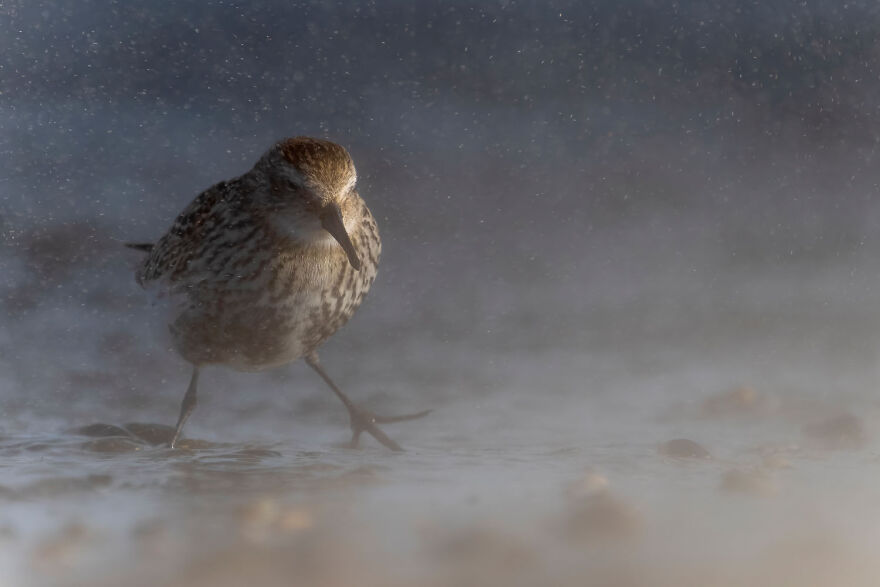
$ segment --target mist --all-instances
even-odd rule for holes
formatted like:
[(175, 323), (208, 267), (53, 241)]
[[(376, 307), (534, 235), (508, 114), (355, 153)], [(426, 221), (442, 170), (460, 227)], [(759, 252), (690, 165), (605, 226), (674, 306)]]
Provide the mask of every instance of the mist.
[[(806, 1), (673, 3), (637, 0), (550, 3), (334, 2), (7, 2), (0, 5), (0, 466), (0, 575), (11, 585), (501, 585), (875, 585), (879, 579), (876, 486), (880, 321), (877, 311), (880, 239), (878, 136), (880, 9), (872, 2)], [(384, 427), (407, 451), (393, 454), (369, 438), (350, 450), (347, 412), (303, 362), (256, 374), (208, 366), (182, 447), (170, 450), (164, 441), (187, 386), (190, 366), (172, 349), (166, 319), (133, 277), (142, 256), (122, 244), (157, 240), (195, 196), (213, 184), (245, 173), (275, 141), (303, 134), (345, 145), (357, 167), (359, 191), (378, 222), (384, 246), (377, 280), (355, 317), (321, 348), (322, 362), (352, 399), (383, 414), (433, 410), (425, 419)]]

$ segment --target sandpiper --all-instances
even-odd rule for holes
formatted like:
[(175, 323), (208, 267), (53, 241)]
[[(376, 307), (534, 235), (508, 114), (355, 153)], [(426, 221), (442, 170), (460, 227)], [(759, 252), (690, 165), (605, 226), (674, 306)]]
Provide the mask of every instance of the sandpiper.
[(392, 417), (380, 417), (352, 402), (333, 382), (320, 363), (316, 349), (353, 316), (376, 277), (381, 245), (376, 221), (356, 189), (356, 169), (347, 151), (338, 144), (317, 138), (297, 137), (276, 142), (259, 160), (251, 170), (238, 178), (221, 182), (202, 192), (177, 218), (170, 229), (154, 244), (127, 244), (148, 254), (135, 275), (141, 286), (159, 286), (160, 292), (178, 300), (170, 327), (175, 349), (194, 366), (170, 446), (176, 446), (183, 427), (195, 406), (200, 368), (215, 363), (246, 371), (264, 370), (304, 358), (341, 400), (349, 412), (352, 432), (350, 446), (355, 447), (363, 430), (396, 452), (402, 448), (379, 429), (377, 424), (423, 417), (428, 411)]

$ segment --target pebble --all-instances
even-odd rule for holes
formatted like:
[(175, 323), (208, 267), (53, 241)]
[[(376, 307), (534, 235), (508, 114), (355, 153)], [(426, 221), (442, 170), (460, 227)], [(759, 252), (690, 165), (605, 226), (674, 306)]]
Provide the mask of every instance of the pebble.
[(661, 455), (674, 458), (685, 459), (702, 459), (704, 460), (712, 458), (711, 454), (706, 449), (696, 442), (685, 438), (677, 438), (665, 442), (659, 445), (658, 451)]
[(815, 444), (820, 448), (831, 450), (853, 450), (863, 448), (867, 442), (867, 435), (861, 420), (857, 416), (850, 414), (842, 414), (805, 425), (802, 432)]

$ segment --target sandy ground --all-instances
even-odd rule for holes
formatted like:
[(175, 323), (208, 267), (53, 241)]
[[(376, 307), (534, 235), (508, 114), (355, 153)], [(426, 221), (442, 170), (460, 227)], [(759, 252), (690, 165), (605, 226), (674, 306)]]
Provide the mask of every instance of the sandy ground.
[[(163, 447), (171, 429), (159, 424), (104, 424), (61, 429), (59, 420), (39, 420), (30, 411), (12, 419), (21, 431), (8, 431), (0, 442), (0, 536), (3, 585), (465, 585), (874, 585), (880, 577), (875, 551), (880, 535), (880, 504), (875, 491), (877, 402), (854, 395), (831, 399), (816, 386), (797, 390), (739, 383), (725, 388), (680, 389), (706, 378), (690, 370), (668, 372), (671, 361), (643, 354), (631, 357), (642, 362), (613, 393), (586, 393), (583, 389), (550, 395), (537, 387), (441, 401), (428, 419), (387, 428), (409, 450), (394, 455), (368, 439), (360, 450), (344, 449), (345, 423), (330, 403), (326, 412), (292, 416), (267, 409), (236, 413), (235, 440), (221, 441), (228, 416), (220, 397), (199, 407), (190, 435), (178, 451)], [(68, 421), (84, 421), (88, 414), (68, 412)]]

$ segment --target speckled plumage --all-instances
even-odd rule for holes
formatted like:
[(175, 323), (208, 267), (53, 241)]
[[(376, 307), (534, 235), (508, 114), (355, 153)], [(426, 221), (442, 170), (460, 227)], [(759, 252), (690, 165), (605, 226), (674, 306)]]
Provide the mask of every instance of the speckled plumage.
[[(184, 296), (171, 329), (177, 351), (192, 364), (223, 364), (244, 370), (258, 370), (288, 363), (317, 348), (351, 317), (366, 295), (376, 275), (381, 246), (377, 225), (366, 205), (354, 188), (354, 168), (347, 151), (330, 142), (297, 138), (279, 142), (245, 176), (218, 183), (199, 195), (178, 217), (169, 231), (160, 239), (137, 272), (137, 280), (145, 286), (154, 282), (173, 296)], [(288, 163), (301, 173), (303, 189), (312, 189), (323, 200), (338, 201), (346, 229), (362, 262), (360, 271), (351, 266), (341, 245), (323, 230), (292, 230), (284, 220), (284, 198), (290, 198), (274, 179), (271, 167)]]
[(195, 407), (200, 366), (219, 363), (241, 370), (260, 370), (285, 364), (302, 357), (325, 381), (349, 411), (353, 433), (351, 445), (356, 447), (360, 433), (366, 431), (393, 451), (401, 448), (377, 427), (377, 423), (419, 418), (428, 412), (388, 418), (379, 417), (357, 406), (334, 384), (319, 362), (316, 349), (350, 319), (368, 292), (376, 276), (382, 246), (376, 222), (356, 190), (356, 171), (347, 150), (332, 142), (302, 136), (278, 142), (266, 152), (246, 175), (216, 184), (196, 197), (155, 245), (141, 244), (128, 246), (148, 253), (135, 276), (143, 287), (155, 286), (176, 301), (170, 328), (176, 349), (194, 368), (170, 445), (174, 448), (185, 422)]

